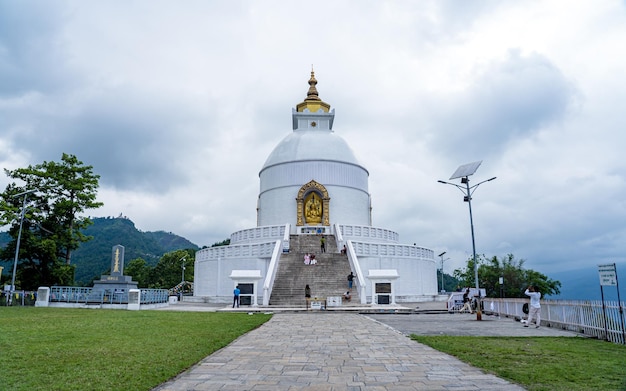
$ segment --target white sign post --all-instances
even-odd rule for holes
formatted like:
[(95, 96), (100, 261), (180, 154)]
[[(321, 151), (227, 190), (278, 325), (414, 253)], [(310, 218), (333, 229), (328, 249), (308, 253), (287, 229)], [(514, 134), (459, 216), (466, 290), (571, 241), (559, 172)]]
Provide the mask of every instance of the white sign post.
[(617, 286), (617, 278), (616, 267), (615, 263), (611, 264), (598, 265), (598, 269), (600, 281), (600, 286)]
[(606, 310), (604, 298), (603, 286), (615, 286), (617, 290), (618, 301), (620, 318), (621, 322), (622, 336), (626, 342), (626, 330), (624, 326), (623, 309), (621, 303), (618, 281), (617, 279), (616, 264), (612, 263), (613, 264), (604, 264), (598, 265), (598, 270), (600, 282), (602, 303), (603, 309), (605, 329), (605, 339), (608, 340), (609, 338), (608, 334)]

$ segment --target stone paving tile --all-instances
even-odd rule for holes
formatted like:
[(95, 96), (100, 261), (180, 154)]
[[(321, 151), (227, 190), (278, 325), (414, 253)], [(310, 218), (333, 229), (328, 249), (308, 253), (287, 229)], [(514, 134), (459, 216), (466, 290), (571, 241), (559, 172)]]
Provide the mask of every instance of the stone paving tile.
[(276, 313), (269, 322), (234, 341), (228, 346), (218, 351), (175, 379), (159, 386), (154, 391), (231, 390), (322, 390), (326, 391), (347, 390), (370, 391), (385, 390), (524, 390), (521, 387), (485, 373), (441, 352), (417, 343), (388, 327), (370, 318), (355, 313)]

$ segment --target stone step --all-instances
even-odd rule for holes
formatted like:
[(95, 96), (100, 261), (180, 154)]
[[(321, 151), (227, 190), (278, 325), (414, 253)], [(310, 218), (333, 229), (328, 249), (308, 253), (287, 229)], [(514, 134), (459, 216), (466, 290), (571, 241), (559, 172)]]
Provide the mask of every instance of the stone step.
[[(291, 235), (290, 240), (290, 253), (282, 256), (280, 262), (270, 300), (270, 305), (278, 305), (282, 306), (289, 305), (306, 306), (304, 294), (305, 285), (310, 285), (312, 297), (325, 298), (331, 296), (342, 296), (347, 290), (347, 281), (346, 277), (350, 272), (349, 263), (346, 256), (341, 254), (337, 250), (336, 241), (333, 235), (325, 235), (327, 253), (314, 252), (319, 250), (320, 235)], [(317, 265), (304, 265), (304, 255), (308, 252), (312, 252), (316, 255)], [(358, 294), (354, 288), (352, 294), (352, 302), (358, 302)]]

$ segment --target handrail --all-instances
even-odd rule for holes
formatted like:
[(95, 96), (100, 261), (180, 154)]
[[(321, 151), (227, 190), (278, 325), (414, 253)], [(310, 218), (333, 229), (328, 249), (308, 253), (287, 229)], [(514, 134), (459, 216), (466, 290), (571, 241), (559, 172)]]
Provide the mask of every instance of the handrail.
[(339, 224), (334, 224), (337, 244), (342, 246), (345, 244), (347, 249), (346, 254), (348, 258), (351, 269), (356, 273), (357, 281), (356, 285), (358, 290), (361, 304), (367, 304), (365, 279), (364, 278), (359, 264), (358, 259), (351, 240), (344, 241), (340, 226)]
[(282, 241), (278, 239), (275, 243), (274, 249), (263, 286), (263, 305), (268, 307), (276, 274), (280, 260), (280, 258), (282, 251)]
[(354, 250), (351, 240), (347, 240), (346, 244), (348, 259), (351, 267), (354, 271), (356, 275), (357, 281), (356, 285), (359, 292), (360, 300), (361, 304), (367, 304), (365, 278), (364, 280), (363, 274), (358, 261), (358, 258)]

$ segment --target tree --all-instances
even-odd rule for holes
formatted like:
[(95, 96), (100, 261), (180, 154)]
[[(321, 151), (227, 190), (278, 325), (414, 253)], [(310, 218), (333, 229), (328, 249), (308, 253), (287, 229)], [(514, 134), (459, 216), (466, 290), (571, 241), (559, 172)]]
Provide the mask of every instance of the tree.
[[(505, 257), (500, 259), (496, 256), (488, 259), (483, 255), (477, 256), (479, 283), (480, 287), (485, 288), (487, 297), (500, 297), (500, 288), (499, 279), (503, 276), (503, 293), (504, 297), (512, 297), (516, 298), (525, 297), (524, 292), (529, 285), (537, 286), (543, 296), (559, 294), (561, 285), (560, 281), (552, 280), (543, 274), (533, 270), (524, 268), (525, 259), (516, 260), (513, 254), (509, 254)], [(458, 269), (454, 271), (454, 276), (459, 279), (462, 286), (474, 287), (474, 263), (472, 258), (469, 258), (465, 269)]]
[(150, 276), (152, 269), (148, 264), (143, 258), (137, 258), (132, 260), (125, 266), (124, 270), (124, 274), (132, 277), (132, 279), (138, 283), (138, 288), (148, 288), (150, 283)]
[(223, 241), (214, 243), (211, 247), (226, 246), (230, 245), (230, 238), (228, 238), (224, 240)]
[(158, 263), (151, 272), (150, 287), (157, 289), (169, 289), (174, 287), (178, 284), (182, 282), (183, 264), (184, 261), (185, 281), (193, 281), (195, 252), (192, 248), (185, 250), (177, 250), (164, 254)]
[(73, 268), (71, 264), (71, 253), (82, 243), (92, 238), (84, 235), (81, 231), (91, 224), (91, 219), (79, 215), (89, 209), (94, 209), (103, 205), (95, 200), (99, 183), (99, 176), (93, 173), (93, 167), (85, 165), (73, 155), (63, 153), (60, 163), (44, 161), (42, 164), (4, 171), (9, 178), (25, 182), (21, 186), (12, 181), (0, 196), (0, 223), (4, 225), (11, 224), (9, 232), (13, 239), (0, 253), (0, 259), (13, 259), (19, 228), (19, 218), (21, 211), (23, 198), (14, 196), (28, 190), (36, 190), (28, 197), (18, 259), (21, 261), (20, 278), (22, 289), (36, 289), (39, 285), (73, 284)]

